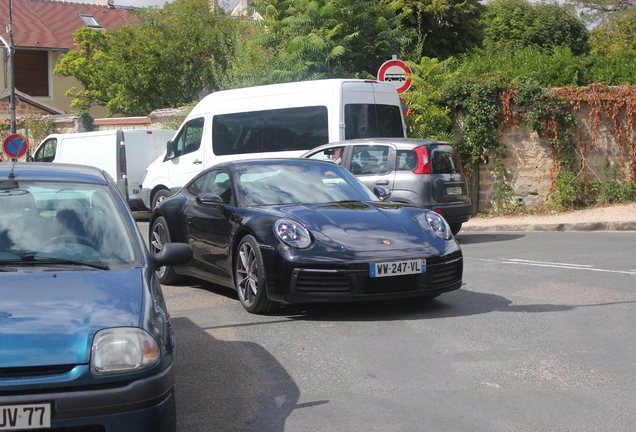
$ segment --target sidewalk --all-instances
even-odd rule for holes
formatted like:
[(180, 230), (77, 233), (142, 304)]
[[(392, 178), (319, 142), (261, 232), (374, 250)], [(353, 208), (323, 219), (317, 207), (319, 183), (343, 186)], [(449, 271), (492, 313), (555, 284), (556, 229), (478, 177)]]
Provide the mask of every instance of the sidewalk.
[(461, 232), (506, 231), (636, 231), (636, 203), (631, 203), (551, 214), (481, 217), (475, 217), (463, 224)]

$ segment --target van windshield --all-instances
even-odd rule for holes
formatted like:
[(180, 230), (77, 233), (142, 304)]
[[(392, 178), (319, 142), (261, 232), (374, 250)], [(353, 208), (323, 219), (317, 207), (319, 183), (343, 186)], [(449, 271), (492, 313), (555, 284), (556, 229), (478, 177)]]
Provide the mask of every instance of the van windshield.
[(345, 139), (372, 138), (384, 137), (393, 138), (397, 138), (404, 137), (400, 107), (393, 105), (367, 104), (347, 104), (345, 107)]

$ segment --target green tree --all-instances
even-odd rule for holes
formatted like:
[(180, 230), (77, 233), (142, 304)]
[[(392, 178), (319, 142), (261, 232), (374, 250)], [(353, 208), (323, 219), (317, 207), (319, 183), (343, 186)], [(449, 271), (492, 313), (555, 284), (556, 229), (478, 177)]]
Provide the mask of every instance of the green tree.
[(452, 135), (449, 133), (452, 122), (450, 108), (440, 104), (440, 90), (455, 74), (451, 65), (456, 61), (452, 58), (441, 62), (437, 59), (423, 57), (419, 63), (407, 62), (412, 72), (412, 82), (410, 90), (401, 95), (405, 100), (410, 113), (405, 118), (408, 127), (409, 137), (437, 139), (448, 141), (453, 141)]
[(469, 51), (481, 45), (483, 38), (483, 26), (481, 22), (481, 17), (485, 7), (477, 0), (397, 0), (408, 19), (404, 24), (416, 31), (420, 42), (420, 51), (413, 53), (414, 59), (418, 59), (423, 56), (443, 60)]
[(623, 51), (632, 53), (636, 53), (636, 7), (626, 12), (624, 16), (609, 21), (606, 25), (600, 26), (592, 30), (590, 34), (590, 43), (592, 47), (592, 53), (598, 55), (609, 57), (613, 54), (618, 53)]
[(258, 24), (268, 30), (257, 42), (271, 53), (271, 62), (264, 78), (265, 82), (278, 82), (338, 77), (373, 77), (382, 63), (408, 45), (413, 39), (408, 31), (402, 30), (400, 24), (404, 15), (391, 4), (384, 1), (354, 0), (255, 0), (254, 7), (265, 19)]
[(206, 87), (211, 91), (220, 88), (233, 61), (235, 43), (239, 35), (245, 34), (246, 23), (242, 20), (232, 20), (217, 16), (210, 8), (207, 0), (178, 0), (173, 3), (166, 3), (164, 10), (156, 8), (138, 10), (138, 21), (128, 26), (121, 27), (112, 32), (98, 32), (85, 28), (74, 34), (78, 50), (64, 54), (54, 72), (67, 76), (74, 76), (83, 84), (83, 89), (71, 89), (68, 94), (74, 97), (72, 107), (85, 111), (93, 105), (108, 106), (109, 114), (120, 113), (126, 115), (145, 115), (156, 108), (177, 107), (197, 99), (199, 92)]
[(482, 18), (485, 26), (484, 45), (535, 47), (552, 50), (556, 47), (567, 47), (576, 55), (580, 55), (589, 51), (588, 39), (590, 34), (583, 21), (579, 19), (571, 8), (555, 2), (532, 3), (527, 0), (493, 0), (487, 4), (487, 10)]

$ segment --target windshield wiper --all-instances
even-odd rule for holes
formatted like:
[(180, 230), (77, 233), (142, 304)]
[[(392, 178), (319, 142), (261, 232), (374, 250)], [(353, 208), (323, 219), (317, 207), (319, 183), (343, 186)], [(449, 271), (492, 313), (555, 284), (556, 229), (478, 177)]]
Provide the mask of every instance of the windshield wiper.
[(4, 260), (0, 262), (0, 264), (5, 264), (9, 263), (14, 264), (61, 264), (80, 265), (102, 270), (109, 270), (110, 268), (108, 265), (104, 264), (62, 258), (50, 257), (36, 258), (36, 255), (24, 255), (18, 260)]

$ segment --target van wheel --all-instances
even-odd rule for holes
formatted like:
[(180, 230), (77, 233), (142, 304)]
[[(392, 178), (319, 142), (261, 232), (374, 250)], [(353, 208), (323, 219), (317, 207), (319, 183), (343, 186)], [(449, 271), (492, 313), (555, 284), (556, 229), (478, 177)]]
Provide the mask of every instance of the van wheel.
[(152, 210), (154, 210), (157, 205), (172, 195), (168, 190), (164, 189), (159, 189), (153, 196), (151, 205), (152, 205), (151, 211)]
[(460, 223), (449, 223), (449, 226), (453, 235), (457, 235), (460, 232), (462, 225), (461, 221)]
[[(164, 245), (171, 242), (170, 235), (165, 219), (162, 217), (158, 217), (153, 223), (150, 235), (150, 253), (158, 253), (163, 249)], [(164, 266), (156, 269), (156, 274), (161, 284), (172, 284), (177, 283), (184, 279), (184, 277), (177, 274), (172, 266)]]

